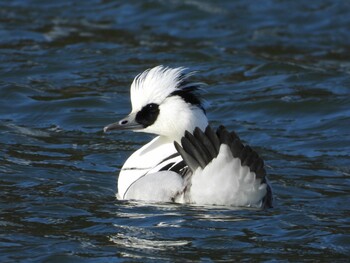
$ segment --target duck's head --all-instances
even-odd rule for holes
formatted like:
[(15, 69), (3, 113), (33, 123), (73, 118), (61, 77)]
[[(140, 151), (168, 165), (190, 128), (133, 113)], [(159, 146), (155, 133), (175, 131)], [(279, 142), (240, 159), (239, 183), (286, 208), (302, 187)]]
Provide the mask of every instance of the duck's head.
[(131, 113), (124, 118), (117, 122), (109, 125), (104, 128), (105, 132), (113, 130), (130, 130), (155, 134), (170, 138), (168, 139), (179, 141), (186, 130), (192, 132), (196, 126), (204, 130), (208, 123), (203, 106), (200, 99), (195, 92), (204, 84), (196, 82), (192, 82), (188, 79), (194, 73), (185, 73), (186, 68), (170, 68), (161, 66), (157, 66), (142, 73), (136, 76), (131, 86), (131, 91), (130, 95), (131, 99), (132, 109)]

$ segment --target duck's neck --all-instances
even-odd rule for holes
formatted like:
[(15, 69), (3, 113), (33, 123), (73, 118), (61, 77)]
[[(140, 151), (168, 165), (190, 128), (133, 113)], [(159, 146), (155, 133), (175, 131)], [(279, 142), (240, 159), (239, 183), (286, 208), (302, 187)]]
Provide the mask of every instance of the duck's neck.
[(170, 129), (167, 135), (160, 135), (164, 141), (168, 141), (172, 142), (176, 141), (179, 143), (181, 142), (181, 138), (185, 135), (185, 131), (189, 131), (189, 132), (193, 133), (194, 129), (197, 127), (204, 131), (208, 124), (208, 121), (204, 114), (204, 117), (199, 118), (194, 120), (190, 120), (185, 123), (185, 125), (181, 125), (181, 121), (179, 121), (178, 125), (175, 126)]

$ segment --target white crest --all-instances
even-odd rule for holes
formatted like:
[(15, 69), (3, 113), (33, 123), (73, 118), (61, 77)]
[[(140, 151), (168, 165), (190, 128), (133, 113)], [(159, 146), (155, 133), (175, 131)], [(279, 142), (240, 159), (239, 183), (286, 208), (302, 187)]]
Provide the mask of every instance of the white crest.
[(160, 65), (153, 68), (147, 70), (140, 74), (135, 77), (131, 86), (131, 91), (130, 95), (131, 97), (132, 111), (135, 112), (140, 110), (141, 108), (149, 103), (154, 103), (161, 104), (169, 94), (179, 89), (179, 84), (194, 73), (184, 73), (187, 69), (183, 67), (175, 68), (171, 68), (165, 67)]

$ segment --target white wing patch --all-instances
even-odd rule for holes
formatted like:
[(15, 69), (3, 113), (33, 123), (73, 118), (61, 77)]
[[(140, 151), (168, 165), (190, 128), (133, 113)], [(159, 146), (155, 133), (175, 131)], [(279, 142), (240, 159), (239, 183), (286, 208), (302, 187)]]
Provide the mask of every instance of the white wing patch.
[(247, 206), (260, 207), (262, 199), (266, 194), (266, 184), (261, 184), (261, 179), (256, 179), (255, 173), (250, 171), (250, 169), (246, 166), (241, 166), (241, 160), (232, 156), (231, 151), (227, 145), (221, 144), (218, 156), (215, 158), (203, 169), (199, 167), (192, 176), (192, 184), (190, 194), (190, 201), (197, 204), (213, 204), (220, 205), (243, 206)]

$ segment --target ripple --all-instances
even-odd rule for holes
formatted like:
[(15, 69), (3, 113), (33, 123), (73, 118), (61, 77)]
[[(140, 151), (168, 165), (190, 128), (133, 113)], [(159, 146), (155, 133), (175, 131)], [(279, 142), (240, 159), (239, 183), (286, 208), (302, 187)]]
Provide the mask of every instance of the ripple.
[[(89, 0), (77, 4), (70, 0), (58, 2), (17, 0), (0, 2), (0, 57), (2, 62), (0, 66), (0, 133), (0, 192), (2, 196), (0, 203), (0, 262), (34, 261), (70, 261), (79, 262), (140, 261), (144, 262), (165, 261), (313, 261), (321, 258), (326, 261), (347, 261), (349, 237), (345, 230), (349, 223), (347, 201), (349, 186), (349, 125), (349, 4), (344, 1), (270, 1), (262, 3), (239, 1), (143, 1), (131, 3)], [(235, 131), (264, 157), (275, 198), (275, 207), (267, 211), (209, 206), (197, 206), (117, 201), (115, 197), (118, 172), (128, 156), (153, 137), (140, 133), (121, 132), (106, 135), (101, 132), (104, 126), (121, 118), (130, 111), (129, 87), (134, 75), (157, 64), (188, 67), (198, 72), (195, 78), (208, 84), (203, 92), (209, 119), (214, 126), (222, 124)]]

